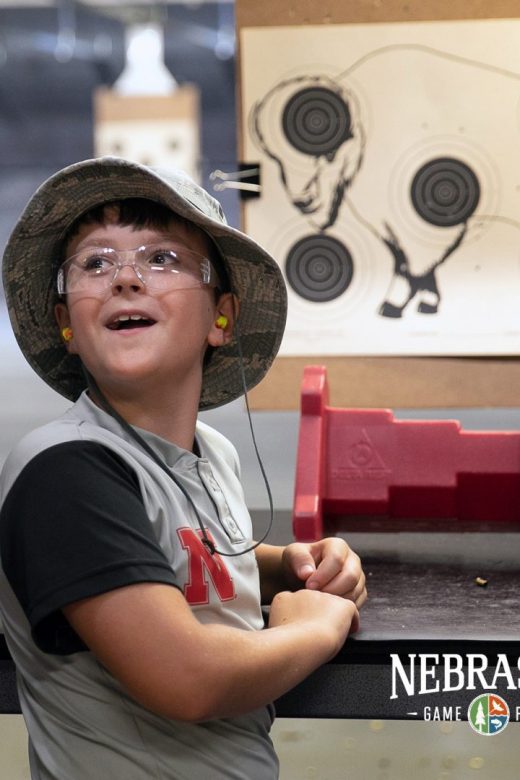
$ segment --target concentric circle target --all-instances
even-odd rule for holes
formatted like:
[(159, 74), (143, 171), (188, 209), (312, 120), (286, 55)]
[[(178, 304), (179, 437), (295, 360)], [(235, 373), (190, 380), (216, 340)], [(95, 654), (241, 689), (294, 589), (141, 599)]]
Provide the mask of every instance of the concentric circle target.
[(345, 292), (351, 283), (354, 275), (354, 265), (352, 257), (348, 249), (339, 241), (331, 236), (318, 234), (301, 238), (290, 249), (287, 254), (285, 266), (287, 279), (293, 290), (304, 299), (314, 302), (325, 302), (333, 300)]
[(323, 87), (308, 87), (297, 92), (288, 100), (283, 111), (282, 120), (283, 132), (290, 143), (299, 151), (305, 154), (316, 156), (332, 154), (347, 140), (352, 136), (350, 112), (348, 106), (341, 96), (331, 89)]
[(458, 159), (449, 157), (439, 157), (431, 160), (422, 165), (415, 175), (411, 185), (411, 198), (416, 211), (424, 220), (433, 225), (441, 227), (450, 227), (465, 222), (474, 212), (479, 202), (481, 190), (478, 178), (472, 169), (465, 163)]

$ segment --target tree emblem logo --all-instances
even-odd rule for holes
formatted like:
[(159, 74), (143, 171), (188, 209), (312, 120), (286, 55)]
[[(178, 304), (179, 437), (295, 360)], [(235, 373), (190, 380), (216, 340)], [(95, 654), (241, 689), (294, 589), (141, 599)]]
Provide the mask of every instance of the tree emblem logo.
[(482, 694), (471, 701), (468, 710), (468, 720), (473, 730), (479, 734), (489, 736), (494, 735), (504, 730), (509, 722), (510, 714), (509, 707), (507, 703), (502, 697), (495, 694)]

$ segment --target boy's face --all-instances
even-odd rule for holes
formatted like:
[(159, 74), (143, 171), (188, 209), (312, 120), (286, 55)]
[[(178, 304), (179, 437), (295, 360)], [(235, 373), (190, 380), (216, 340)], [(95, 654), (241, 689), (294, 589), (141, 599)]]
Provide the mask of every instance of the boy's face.
[[(215, 319), (222, 313), (232, 317), (230, 294), (224, 294), (216, 303), (214, 288), (207, 285), (186, 289), (157, 290), (148, 288), (139, 278), (131, 265), (123, 265), (109, 288), (93, 295), (84, 291), (68, 293), (66, 302), (56, 305), (56, 316), (60, 327), (70, 326), (74, 336), (67, 346), (70, 352), (79, 356), (86, 367), (106, 393), (126, 397), (135, 396), (144, 391), (156, 390), (171, 394), (177, 390), (200, 392), (203, 356), (208, 345), (218, 346), (229, 340), (230, 334), (215, 327)], [(167, 240), (173, 240), (179, 246), (209, 258), (209, 239), (196, 228), (173, 219), (167, 230), (118, 225), (115, 214), (113, 221), (107, 220), (105, 224), (83, 224), (67, 246), (66, 256), (69, 257), (88, 246), (108, 247), (122, 251)], [(118, 325), (120, 318), (144, 317), (146, 322), (130, 327)]]

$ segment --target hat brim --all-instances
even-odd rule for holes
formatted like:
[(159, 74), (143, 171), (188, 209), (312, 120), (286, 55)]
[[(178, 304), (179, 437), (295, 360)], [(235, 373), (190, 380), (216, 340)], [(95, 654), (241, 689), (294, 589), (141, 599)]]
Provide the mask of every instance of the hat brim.
[[(74, 221), (91, 208), (104, 202), (128, 198), (145, 198), (160, 203), (204, 230), (217, 245), (226, 268), (231, 288), (240, 303), (239, 328), (246, 388), (253, 388), (265, 375), (278, 351), (283, 334), (287, 311), (287, 294), (282, 274), (275, 260), (248, 236), (227, 225), (219, 204), (201, 188), (179, 172), (148, 168), (121, 158), (106, 157), (81, 162), (64, 169), (43, 183), (31, 199), (15, 227), (7, 244), (3, 262), (3, 280), (8, 310), (15, 336), (22, 352), (35, 371), (54, 389), (74, 401), (87, 386), (78, 358), (68, 353), (61, 339), (53, 310), (59, 298), (56, 288), (56, 274), (60, 259), (63, 236)], [(199, 410), (206, 410), (228, 403), (244, 393), (236, 334), (229, 343), (214, 350), (204, 369)]]

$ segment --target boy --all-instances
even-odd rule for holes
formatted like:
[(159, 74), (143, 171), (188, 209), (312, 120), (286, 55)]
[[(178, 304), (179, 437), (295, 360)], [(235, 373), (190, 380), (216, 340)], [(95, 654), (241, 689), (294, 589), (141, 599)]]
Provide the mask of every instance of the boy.
[[(277, 264), (249, 238), (228, 226), (216, 201), (178, 172), (160, 172), (114, 157), (78, 163), (56, 174), (36, 192), (14, 230), (4, 255), (4, 286), (13, 327), (22, 351), (38, 374), (63, 395), (77, 402), (62, 418), (28, 435), (12, 453), (3, 470), (0, 497), (0, 604), (7, 641), (18, 668), (20, 701), (29, 732), (31, 776), (38, 780), (218, 778), (276, 778), (277, 762), (268, 734), (273, 715), (271, 702), (335, 654), (358, 621), (357, 609), (367, 596), (358, 557), (338, 538), (280, 548), (252, 542), (250, 521), (241, 491), (236, 453), (226, 438), (196, 420), (198, 412), (236, 398), (253, 385), (265, 374), (279, 347), (286, 316), (285, 288)], [(260, 603), (271, 603), (269, 628), (264, 631)]]

